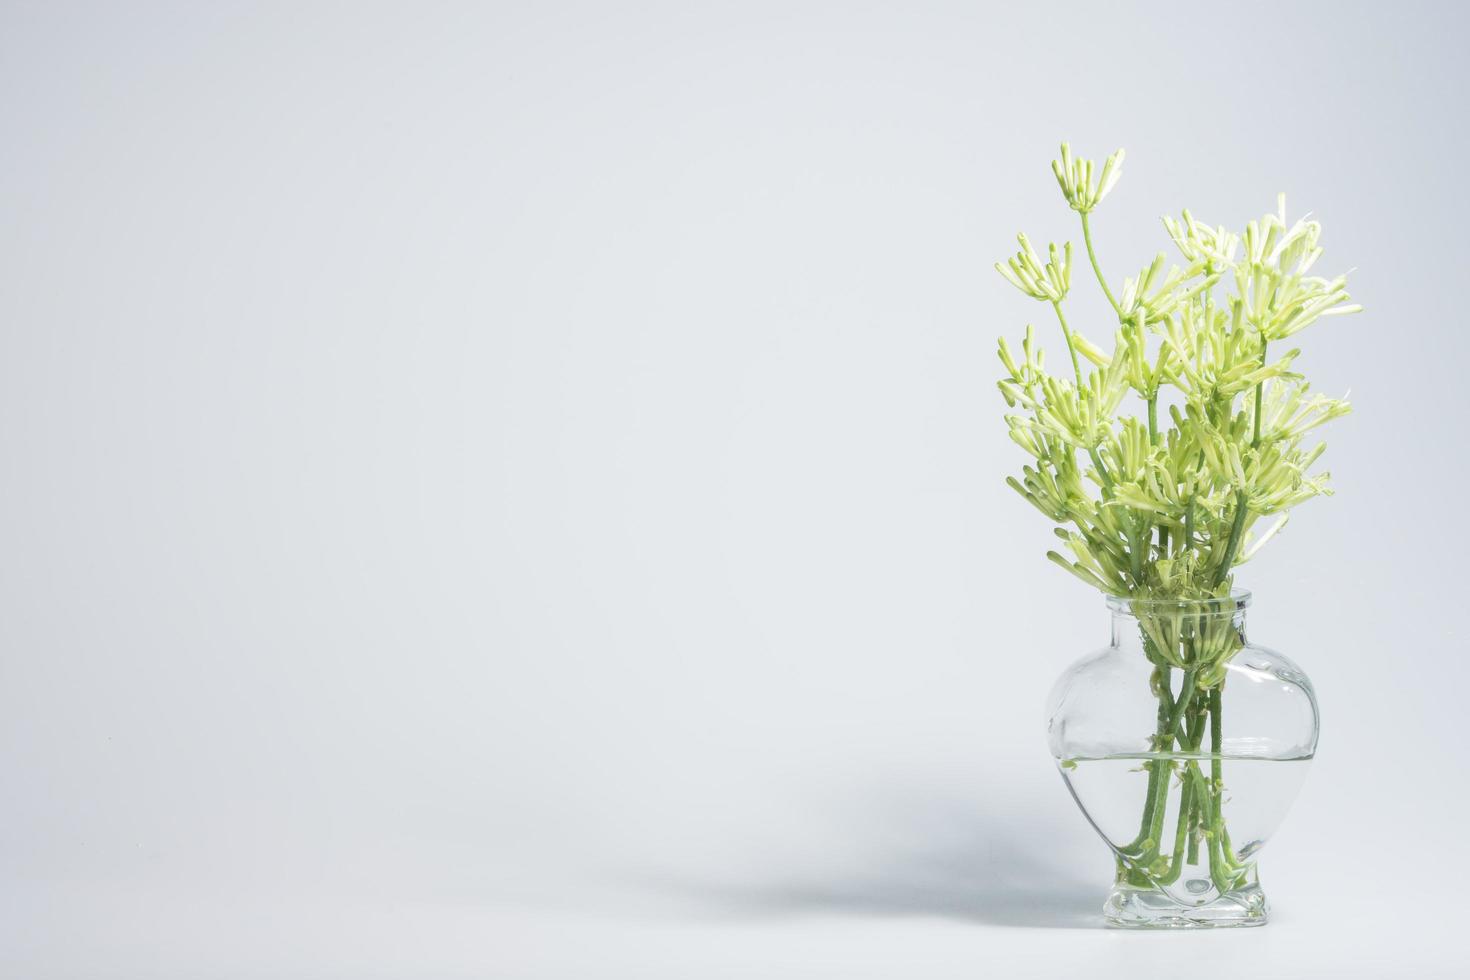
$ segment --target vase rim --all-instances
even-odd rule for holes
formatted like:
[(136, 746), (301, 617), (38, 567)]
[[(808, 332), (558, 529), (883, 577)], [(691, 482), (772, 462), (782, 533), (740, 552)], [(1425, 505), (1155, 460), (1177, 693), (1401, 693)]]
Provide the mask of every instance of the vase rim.
[(1242, 589), (1233, 589), (1228, 597), (1216, 597), (1200, 599), (1169, 599), (1139, 598), (1111, 595), (1104, 596), (1109, 609), (1118, 613), (1131, 614), (1138, 610), (1156, 614), (1172, 610), (1216, 614), (1243, 611), (1251, 605), (1252, 592)]

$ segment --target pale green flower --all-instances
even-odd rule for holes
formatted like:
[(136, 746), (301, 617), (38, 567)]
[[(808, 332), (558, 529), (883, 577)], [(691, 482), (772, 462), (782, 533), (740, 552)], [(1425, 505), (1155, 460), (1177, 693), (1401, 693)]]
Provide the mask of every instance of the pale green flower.
[[(1270, 381), (1264, 386), (1260, 427), (1263, 441), (1296, 443), (1310, 431), (1327, 422), (1350, 413), (1351, 407), (1345, 400), (1335, 399), (1319, 394), (1308, 395), (1308, 384), (1296, 379)], [(1249, 408), (1254, 421), (1254, 405)]]
[(1125, 279), (1123, 290), (1118, 298), (1118, 314), (1120, 321), (1137, 323), (1141, 325), (1158, 323), (1176, 310), (1190, 296), (1189, 292), (1181, 288), (1185, 280), (1184, 271), (1175, 266), (1164, 274), (1165, 255), (1160, 251), (1151, 265), (1142, 270), (1138, 276)]
[(1020, 290), (1035, 299), (1057, 303), (1065, 298), (1070, 288), (1072, 245), (1068, 241), (1060, 253), (1055, 243), (1048, 245), (1048, 260), (1044, 266), (1024, 233), (1017, 235), (1021, 250), (1005, 264), (995, 263), (997, 271)]
[(1219, 269), (1233, 267), (1240, 240), (1239, 236), (1226, 230), (1223, 226), (1212, 228), (1195, 221), (1189, 210), (1182, 211), (1182, 220), (1177, 221), (1169, 216), (1164, 216), (1162, 220), (1171, 238), (1192, 269)]
[(1061, 160), (1052, 162), (1052, 169), (1068, 203), (1074, 210), (1084, 213), (1091, 212), (1113, 188), (1121, 176), (1124, 150), (1120, 149), (1108, 157), (1094, 183), (1094, 165), (1092, 161), (1073, 157), (1068, 143), (1064, 142), (1060, 145)]

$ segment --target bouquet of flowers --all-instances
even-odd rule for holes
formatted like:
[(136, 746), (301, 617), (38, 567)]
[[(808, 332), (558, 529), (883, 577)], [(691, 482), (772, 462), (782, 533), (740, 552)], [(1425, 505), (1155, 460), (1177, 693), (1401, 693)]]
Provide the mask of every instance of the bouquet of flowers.
[[(1002, 338), (999, 347), (1008, 434), (1030, 459), (1008, 484), (1053, 523), (1064, 550), (1048, 551), (1048, 558), (1102, 593), (1127, 600), (1139, 624), (1158, 708), (1152, 724), (1148, 785), (1136, 839), (1117, 848), (1121, 874), (1140, 886), (1168, 883), (1206, 847), (1210, 877), (1222, 895), (1238, 883), (1244, 864), (1233, 849), (1222, 813), (1222, 692), (1227, 665), (1244, 642), (1231, 616), (1198, 616), (1201, 602), (1229, 603), (1235, 571), (1282, 529), (1293, 506), (1329, 491), (1328, 474), (1311, 472), (1325, 446), (1310, 443), (1316, 428), (1350, 411), (1346, 401), (1314, 393), (1295, 367), (1299, 334), (1325, 319), (1359, 310), (1349, 299), (1345, 278), (1313, 274), (1322, 253), (1320, 224), (1306, 218), (1288, 222), (1283, 194), (1275, 211), (1248, 223), (1240, 234), (1201, 222), (1187, 210), (1162, 222), (1180, 257), (1172, 264), (1162, 252), (1114, 289), (1101, 270), (1090, 217), (1121, 178), (1122, 149), (1098, 167), (1063, 146), (1052, 167), (1064, 198), (1080, 220), (1082, 244), (1097, 284), (1116, 318), (1109, 350), (1073, 326), (1063, 311), (1074, 281), (1073, 243), (1047, 245), (1044, 259), (1023, 233), (1017, 254), (995, 268), (1018, 289), (1052, 308), (1067, 357), (1060, 372), (1050, 374), (1034, 330), (1028, 325), (1018, 348)], [(1171, 793), (1176, 792), (1173, 841), (1166, 840), (1164, 816)]]

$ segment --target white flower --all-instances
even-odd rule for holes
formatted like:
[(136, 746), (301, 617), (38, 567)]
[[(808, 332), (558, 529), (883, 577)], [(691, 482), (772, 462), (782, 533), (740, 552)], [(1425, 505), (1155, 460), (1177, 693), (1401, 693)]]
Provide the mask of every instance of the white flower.
[(1093, 177), (1095, 168), (1093, 161), (1072, 157), (1069, 143), (1063, 142), (1060, 147), (1061, 160), (1052, 162), (1052, 169), (1068, 203), (1073, 209), (1085, 214), (1093, 210), (1113, 188), (1121, 176), (1121, 169), (1125, 154), (1124, 149), (1119, 149), (1107, 158), (1095, 183)]
[(1164, 216), (1162, 220), (1172, 240), (1193, 269), (1220, 269), (1233, 267), (1240, 240), (1239, 236), (1226, 230), (1223, 226), (1212, 228), (1196, 221), (1186, 208), (1182, 213), (1182, 221), (1177, 221), (1170, 216)]
[(1024, 293), (1036, 299), (1056, 303), (1065, 298), (1070, 288), (1072, 256), (1072, 246), (1069, 241), (1060, 252), (1054, 242), (1048, 246), (1048, 260), (1044, 266), (1025, 234), (1018, 234), (1017, 239), (1022, 249), (1005, 264), (996, 263), (995, 268), (1004, 277)]

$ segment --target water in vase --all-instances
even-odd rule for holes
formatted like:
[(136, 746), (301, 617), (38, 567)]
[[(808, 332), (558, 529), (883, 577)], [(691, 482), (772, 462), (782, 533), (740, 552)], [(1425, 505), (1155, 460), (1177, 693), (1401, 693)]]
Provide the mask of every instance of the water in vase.
[(1091, 823), (1118, 857), (1121, 875), (1140, 887), (1157, 888), (1184, 906), (1205, 906), (1223, 895), (1255, 885), (1254, 859), (1282, 822), (1305, 778), (1311, 757), (1284, 760), (1212, 756), (1208, 754), (1162, 753), (1065, 760), (1059, 764), (1066, 783)]

